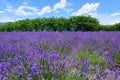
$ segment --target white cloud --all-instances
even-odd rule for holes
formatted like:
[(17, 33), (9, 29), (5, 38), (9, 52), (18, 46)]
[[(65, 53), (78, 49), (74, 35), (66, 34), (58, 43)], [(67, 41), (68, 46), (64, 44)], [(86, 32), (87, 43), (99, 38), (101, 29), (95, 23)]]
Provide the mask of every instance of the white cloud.
[(2, 17), (0, 20), (0, 22), (14, 22), (14, 20), (13, 20), (8, 17)]
[(104, 20), (100, 21), (100, 24), (105, 25), (112, 25), (118, 23), (120, 23), (120, 19), (102, 19)]
[(6, 11), (10, 12), (14, 12), (14, 10), (12, 6), (7, 6)]
[(87, 3), (81, 7), (78, 11), (72, 13), (73, 16), (77, 16), (89, 13), (94, 12), (95, 12), (98, 7), (99, 7), (100, 3), (90, 3), (92, 4)]
[[(15, 12), (16, 15), (23, 16), (33, 15), (39, 10), (37, 8), (29, 6), (22, 6), (18, 7), (18, 8)], [(29, 11), (24, 11), (27, 10), (32, 10), (28, 12)]]
[(115, 17), (113, 16), (120, 16), (120, 13), (116, 12), (118, 13), (114, 13), (109, 16)]
[(118, 13), (114, 13), (110, 15), (106, 15), (97, 13), (96, 11), (100, 4), (101, 3), (90, 3), (92, 4), (87, 3), (81, 7), (78, 11), (72, 13), (73, 16), (77, 16), (85, 14), (90, 15), (93, 17), (97, 18), (99, 20), (100, 24), (105, 25), (112, 25), (118, 23), (120, 23), (120, 13), (116, 12)]
[[(15, 14), (21, 16), (27, 16), (36, 15), (36, 14), (41, 16), (42, 15), (46, 14), (44, 13), (48, 13), (52, 12), (52, 10), (50, 6), (49, 5), (44, 7), (40, 10), (38, 8), (30, 6), (27, 5), (29, 4), (25, 1), (24, 0), (23, 5), (19, 6), (15, 11)], [(30, 11), (27, 11), (28, 10)]]
[(73, 11), (73, 9), (71, 8), (67, 8), (73, 5), (73, 3), (69, 2), (68, 2), (65, 0), (60, 0), (60, 2), (59, 2), (54, 5), (53, 6), (52, 12), (53, 10), (53, 12), (58, 14), (59, 12), (60, 14), (60, 10), (58, 9), (60, 9), (66, 12), (67, 13), (69, 13)]
[(57, 3), (53, 6), (53, 10), (62, 9), (66, 7), (67, 5), (67, 1), (66, 0), (62, 0), (58, 3)]
[(120, 23), (120, 18), (116, 18), (108, 16), (104, 16), (100, 18), (99, 17), (100, 24), (105, 25), (112, 25), (118, 23)]
[(50, 6), (46, 6), (42, 8), (41, 11), (37, 12), (38, 15), (43, 15), (43, 14), (52, 12), (52, 10)]
[(55, 4), (56, 5), (50, 6), (48, 5), (43, 7), (41, 10), (35, 7), (31, 6), (30, 7), (26, 1), (25, 0), (22, 4), (22, 5), (17, 8), (16, 9), (11, 6), (12, 5), (7, 5), (6, 11), (11, 12), (9, 13), (14, 13), (16, 15), (21, 16), (25, 16), (38, 15), (42, 16), (43, 15), (47, 13), (56, 12), (58, 12), (58, 9), (62, 9), (68, 13), (72, 12), (74, 10), (70, 8), (66, 8), (67, 4), (69, 6), (73, 5), (71, 4), (73, 3), (69, 3), (65, 0), (59, 0), (61, 1)]
[[(29, 6), (25, 5), (27, 6), (22, 6), (18, 7), (18, 8), (15, 12), (16, 15), (23, 16), (28, 16), (37, 14), (38, 15), (45, 15), (43, 14), (48, 13), (52, 12), (52, 10), (50, 6), (46, 6), (44, 7), (40, 10), (35, 7)], [(25, 10), (32, 10), (28, 12), (28, 11)]]
[[(29, 6), (28, 7), (28, 3), (25, 1), (24, 0), (23, 5), (19, 6), (17, 10), (15, 12), (16, 15), (22, 16), (35, 15), (36, 14), (41, 16), (47, 13), (54, 12), (58, 10), (59, 9), (63, 9), (65, 10), (64, 11), (66, 11), (68, 13), (72, 11), (72, 9), (68, 9), (68, 8), (65, 9), (64, 8), (68, 5), (67, 4), (66, 0), (60, 0), (60, 2), (59, 2), (54, 5), (52, 6), (54, 7), (48, 6), (50, 5), (45, 6), (40, 10), (35, 7)], [(10, 9), (12, 8), (7, 8), (8, 11), (12, 10)], [(28, 11), (25, 10), (32, 10), (28, 12)]]
[(110, 15), (107, 15), (95, 13), (92, 14), (91, 12), (91, 16), (97, 18), (99, 20), (100, 24), (105, 25), (112, 25), (120, 22), (120, 17), (114, 17)]
[(5, 11), (0, 11), (0, 15), (1, 14), (5, 13)]

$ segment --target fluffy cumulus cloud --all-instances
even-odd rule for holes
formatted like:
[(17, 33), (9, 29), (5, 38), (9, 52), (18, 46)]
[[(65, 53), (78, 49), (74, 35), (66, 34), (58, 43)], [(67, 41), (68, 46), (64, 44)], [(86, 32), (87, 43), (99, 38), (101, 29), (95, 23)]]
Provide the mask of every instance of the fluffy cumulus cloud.
[[(41, 16), (47, 13), (51, 13), (52, 12), (57, 13), (55, 12), (60, 12), (60, 8), (61, 9), (67, 13), (69, 13), (73, 11), (73, 9), (69, 8), (67, 8), (67, 6), (71, 6), (72, 5), (69, 1), (68, 3), (67, 0), (60, 0), (60, 1), (56, 3), (52, 6), (46, 5), (48, 6), (43, 6), (43, 8), (42, 9), (36, 8), (38, 7), (29, 6), (27, 2), (28, 1), (23, 1), (22, 4), (23, 5), (21, 5), (16, 8), (15, 9), (12, 5), (11, 7), (11, 4), (7, 2), (6, 6), (7, 4), (5, 11), (10, 12), (8, 13), (12, 13), (18, 16), (25, 16), (40, 15)], [(2, 11), (0, 11), (0, 14), (4, 12)]]
[(112, 25), (120, 22), (120, 17), (115, 16), (117, 17), (114, 16), (101, 14), (95, 13), (97, 14), (91, 14), (95, 16), (91, 16), (97, 18), (99, 20), (100, 24), (105, 25)]
[(112, 15), (105, 15), (97, 13), (96, 11), (98, 8), (100, 4), (101, 3), (87, 3), (81, 7), (78, 11), (72, 13), (72, 16), (77, 16), (87, 14), (87, 15), (91, 15), (93, 17), (97, 18), (99, 20), (100, 24), (105, 25), (112, 25), (120, 22), (120, 13), (119, 12), (111, 14)]
[[(70, 3), (67, 2), (67, 0), (58, 0), (60, 1), (51, 6), (49, 5), (44, 6), (42, 7), (44, 8), (40, 9), (37, 7), (29, 6), (28, 2), (27, 1), (29, 0), (23, 0), (22, 5), (21, 5), (17, 7), (10, 6), (12, 5), (8, 2), (10, 1), (4, 1), (4, 3), (6, 6), (5, 12), (7, 12), (15, 14), (14, 13), (16, 14), (14, 15), (20, 16), (24, 16), (39, 15), (41, 16), (47, 13), (54, 12), (58, 11), (59, 9), (63, 9), (67, 6), (70, 6)], [(67, 13), (71, 11), (71, 9), (65, 9), (64, 11), (68, 12)], [(0, 15), (2, 13), (5, 13), (2, 11), (0, 11)]]
[[(46, 13), (50, 13), (52, 11), (50, 6), (47, 6), (43, 7), (40, 11), (38, 8), (30, 6), (24, 5), (26, 6), (20, 6), (15, 12), (16, 15), (23, 16), (28, 16), (37, 14), (38, 15), (44, 15)], [(28, 10), (30, 11), (27, 11)]]
[(97, 8), (99, 7), (100, 3), (87, 3), (81, 7), (78, 11), (72, 13), (73, 16), (77, 16), (89, 13), (96, 11)]
[(67, 5), (67, 1), (65, 0), (61, 0), (61, 1), (57, 3), (53, 6), (53, 10), (62, 9), (66, 7)]
[(110, 16), (114, 17), (115, 16), (120, 16), (120, 13), (117, 12), (110, 15)]
[(44, 6), (40, 12), (37, 12), (38, 15), (44, 15), (46, 13), (50, 13), (52, 11), (50, 6), (45, 6), (45, 8)]
[[(13, 8), (11, 5), (7, 5), (6, 10), (6, 11), (10, 13), (14, 13), (15, 15), (22, 16), (34, 15), (34, 12), (35, 14), (38, 9), (35, 7), (29, 6), (27, 5), (28, 3), (24, 1), (22, 4), (24, 5), (22, 5), (17, 8)], [(28, 10), (28, 11), (27, 12), (27, 10)]]
[[(28, 16), (29, 15), (33, 15), (39, 10), (37, 8), (29, 6), (23, 6), (25, 5), (18, 7), (18, 8), (15, 12), (16, 15)], [(26, 11), (26, 10), (30, 10), (31, 11)]]
[[(16, 10), (12, 10), (14, 9), (10, 6), (8, 6), (6, 10), (10, 12), (14, 11), (15, 14), (19, 16), (25, 16), (36, 15), (36, 14), (41, 16), (47, 13), (54, 12), (58, 10), (59, 9), (64, 9), (67, 5), (67, 1), (65, 0), (60, 0), (60, 2), (59, 2), (52, 6), (52, 7), (48, 5), (43, 7), (40, 11), (38, 8), (30, 6), (27, 5), (29, 4), (25, 1), (24, 0), (23, 5), (19, 6)], [(70, 12), (72, 10), (70, 9), (66, 9), (65, 8), (66, 12)], [(28, 10), (29, 10), (29, 11), (28, 12)]]
[(100, 24), (105, 25), (112, 25), (120, 22), (120, 18), (107, 17), (105, 15), (104, 18), (100, 19), (102, 18), (98, 19), (100, 20)]

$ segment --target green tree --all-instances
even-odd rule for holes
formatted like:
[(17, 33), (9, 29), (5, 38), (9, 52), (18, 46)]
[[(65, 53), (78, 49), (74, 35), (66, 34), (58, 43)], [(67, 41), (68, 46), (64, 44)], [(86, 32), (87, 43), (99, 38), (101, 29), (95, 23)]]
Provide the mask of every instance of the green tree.
[(69, 21), (71, 29), (72, 30), (77, 31), (75, 30), (79, 31), (77, 30), (84, 31), (90, 31), (97, 30), (97, 29), (99, 25), (99, 23), (97, 19), (95, 18), (90, 17), (92, 16), (74, 16), (69, 19), (71, 21)]

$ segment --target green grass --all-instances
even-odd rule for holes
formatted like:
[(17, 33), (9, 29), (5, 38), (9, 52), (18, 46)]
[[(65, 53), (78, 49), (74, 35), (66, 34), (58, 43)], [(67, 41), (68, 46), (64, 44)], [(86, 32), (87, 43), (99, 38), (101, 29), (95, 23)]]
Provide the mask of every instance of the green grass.
[(89, 55), (88, 56), (88, 61), (89, 59), (90, 63), (94, 63), (95, 65), (99, 65), (103, 67), (105, 66), (106, 62), (100, 58), (95, 54), (94, 53)]
[(120, 64), (120, 53), (116, 54), (113, 56), (113, 58), (115, 62), (115, 63)]
[(78, 51), (77, 55), (76, 53), (76, 58), (77, 60), (81, 60), (82, 58), (87, 57), (88, 61), (89, 59), (90, 64), (94, 63), (96, 65), (105, 66), (106, 64), (106, 62), (102, 59), (99, 57), (100, 56), (94, 53), (92, 53), (88, 51)]

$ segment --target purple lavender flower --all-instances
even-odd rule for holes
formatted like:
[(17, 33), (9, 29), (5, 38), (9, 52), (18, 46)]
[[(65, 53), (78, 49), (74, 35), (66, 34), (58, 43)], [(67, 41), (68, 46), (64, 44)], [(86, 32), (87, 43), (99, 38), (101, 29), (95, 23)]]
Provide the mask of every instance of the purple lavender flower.
[(83, 71), (83, 72), (87, 73), (87, 72), (89, 68), (89, 62), (85, 56), (82, 60), (81, 58), (81, 64)]

